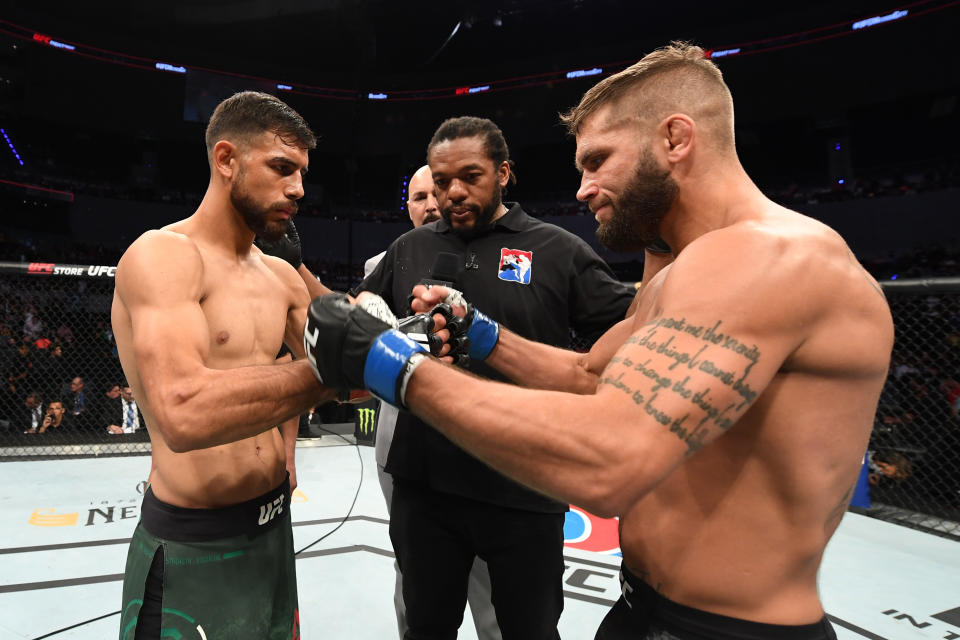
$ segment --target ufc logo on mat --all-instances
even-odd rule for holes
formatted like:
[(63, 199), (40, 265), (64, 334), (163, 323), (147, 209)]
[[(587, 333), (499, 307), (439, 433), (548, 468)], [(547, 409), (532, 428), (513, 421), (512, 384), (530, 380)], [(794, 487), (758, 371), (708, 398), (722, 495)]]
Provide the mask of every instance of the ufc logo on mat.
[(272, 501), (260, 506), (260, 514), (258, 522), (259, 525), (263, 525), (269, 522), (278, 514), (282, 513), (283, 507), (284, 495), (281, 495)]

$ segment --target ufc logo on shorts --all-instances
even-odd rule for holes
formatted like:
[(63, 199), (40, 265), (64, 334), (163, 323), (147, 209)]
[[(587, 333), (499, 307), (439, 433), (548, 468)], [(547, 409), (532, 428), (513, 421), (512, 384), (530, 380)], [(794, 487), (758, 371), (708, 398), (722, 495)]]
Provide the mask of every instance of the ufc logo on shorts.
[(259, 525), (263, 525), (269, 522), (278, 514), (282, 513), (283, 509), (284, 495), (281, 495), (272, 501), (260, 506), (260, 514), (258, 522)]

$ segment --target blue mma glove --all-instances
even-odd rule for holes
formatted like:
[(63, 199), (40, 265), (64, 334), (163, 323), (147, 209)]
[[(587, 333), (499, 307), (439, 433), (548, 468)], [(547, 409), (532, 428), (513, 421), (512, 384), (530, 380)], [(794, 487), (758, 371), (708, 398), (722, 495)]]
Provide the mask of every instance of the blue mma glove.
[[(449, 292), (443, 304), (451, 306), (460, 306), (467, 310), (464, 317), (455, 316), (447, 322), (451, 332), (451, 347), (454, 347), (454, 336), (463, 336), (468, 338), (461, 348), (469, 358), (482, 361), (486, 359), (498, 342), (500, 329), (499, 324), (478, 310), (466, 300), (460, 291), (448, 287)], [(436, 308), (429, 313), (440, 313), (447, 316)], [(450, 355), (460, 355), (451, 351)]]
[(407, 383), (413, 372), (425, 356), (425, 349), (397, 329), (397, 320), (380, 296), (366, 296), (359, 304), (351, 305), (345, 294), (333, 293), (313, 299), (308, 309), (304, 333), (304, 349), (314, 372), (322, 384), (335, 389), (366, 388), (386, 402), (402, 408)]

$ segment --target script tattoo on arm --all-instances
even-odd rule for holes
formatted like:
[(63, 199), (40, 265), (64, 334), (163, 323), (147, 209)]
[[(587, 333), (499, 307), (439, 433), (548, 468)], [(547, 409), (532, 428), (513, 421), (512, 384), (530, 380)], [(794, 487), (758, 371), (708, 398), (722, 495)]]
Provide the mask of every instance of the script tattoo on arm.
[(830, 530), (841, 520), (847, 509), (852, 498), (856, 485), (855, 483), (845, 492), (840, 501), (831, 511), (828, 515), (824, 525), (825, 530)]
[[(688, 457), (705, 446), (707, 437), (718, 429), (721, 434), (733, 426), (737, 418), (759, 395), (751, 386), (749, 378), (752, 370), (762, 356), (756, 344), (748, 344), (722, 332), (722, 320), (710, 326), (688, 324), (684, 318), (661, 317), (647, 324), (642, 331), (628, 338), (624, 346), (610, 361), (599, 382), (600, 386), (610, 386), (626, 394), (650, 416), (688, 446)], [(739, 401), (725, 402), (716, 399), (710, 392), (717, 382), (733, 390), (739, 397)], [(685, 401), (687, 411), (665, 410), (664, 396), (678, 397)], [(724, 365), (716, 364), (718, 350), (735, 353), (742, 358), (740, 366), (731, 367), (729, 358), (724, 358)], [(668, 365), (654, 364), (649, 354), (658, 354), (674, 361)], [(674, 344), (678, 336), (695, 338), (695, 347), (691, 348), (689, 340), (683, 340), (685, 347)]]

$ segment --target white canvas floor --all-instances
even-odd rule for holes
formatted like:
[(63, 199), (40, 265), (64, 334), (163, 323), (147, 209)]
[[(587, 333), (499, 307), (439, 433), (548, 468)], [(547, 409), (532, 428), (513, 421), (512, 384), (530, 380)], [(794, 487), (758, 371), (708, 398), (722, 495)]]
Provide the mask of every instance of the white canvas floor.
[[(122, 576), (128, 540), (136, 523), (150, 458), (140, 457), (11, 462), (0, 464), (0, 640), (51, 638), (66, 640), (117, 638)], [(378, 485), (372, 447), (351, 447), (327, 435), (314, 446), (298, 448), (299, 487), (292, 504), (296, 550), (302, 549), (334, 529), (345, 518), (360, 484), (360, 491), (350, 517), (338, 530), (299, 555), (297, 564), (302, 637), (357, 640), (397, 638), (392, 601), (394, 578), (386, 508)], [(848, 512), (825, 556), (820, 578), (822, 598), (842, 640), (902, 640), (960, 639), (960, 544)], [(612, 523), (594, 521), (591, 533), (573, 513), (568, 519), (568, 535), (565, 609), (559, 625), (563, 639), (589, 639), (619, 592), (616, 579), (620, 558), (594, 549), (608, 550)], [(476, 635), (468, 612), (459, 637), (474, 640)], [(56, 633), (51, 633), (103, 615), (102, 619)]]

